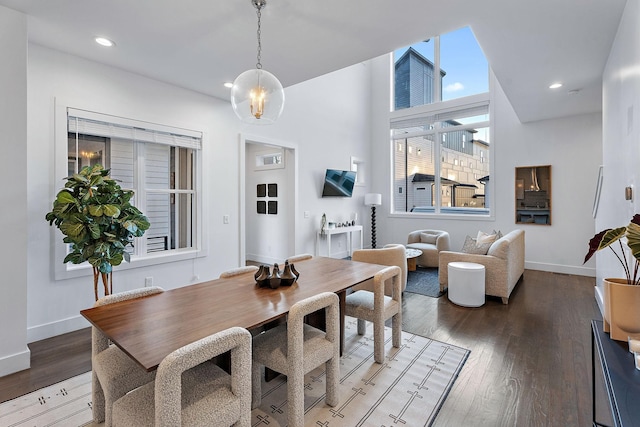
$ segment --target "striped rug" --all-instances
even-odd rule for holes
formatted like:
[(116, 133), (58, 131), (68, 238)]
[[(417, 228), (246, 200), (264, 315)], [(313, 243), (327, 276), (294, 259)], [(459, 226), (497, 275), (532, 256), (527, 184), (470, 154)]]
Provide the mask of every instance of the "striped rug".
[[(340, 405), (331, 408), (324, 403), (325, 384), (324, 369), (320, 367), (306, 375), (305, 394), (305, 425), (309, 427), (364, 426), (387, 426), (394, 425), (417, 426), (431, 426), (469, 354), (469, 350), (404, 332), (401, 348), (391, 347), (391, 329), (385, 328), (386, 355), (384, 364), (376, 364), (373, 359), (373, 341), (371, 324), (363, 337), (356, 334), (356, 319), (347, 318), (345, 329), (345, 351), (341, 359)], [(88, 372), (7, 402), (0, 405), (0, 427), (22, 426), (26, 427), (55, 426), (92, 426), (91, 399), (91, 373)], [(285, 427), (287, 410), (286, 389), (286, 378), (281, 376), (263, 385), (262, 405), (253, 411), (252, 426)]]

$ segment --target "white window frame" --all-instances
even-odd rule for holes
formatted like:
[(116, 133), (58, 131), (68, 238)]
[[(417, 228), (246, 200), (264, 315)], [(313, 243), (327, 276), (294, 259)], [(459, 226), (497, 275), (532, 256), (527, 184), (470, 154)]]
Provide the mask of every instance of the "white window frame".
[[(456, 112), (483, 106), (487, 106), (489, 114), (489, 120), (466, 125), (462, 125), (454, 127), (442, 127), (437, 119), (431, 129), (421, 132), (415, 132), (404, 136), (409, 137), (428, 135), (435, 135), (434, 141), (442, 141), (438, 136), (454, 130), (469, 129), (488, 127), (490, 134), (490, 141), (492, 141), (493, 127), (493, 115), (491, 99), (491, 84), (489, 92), (440, 102), (396, 110), (389, 113), (389, 129), (391, 130), (394, 123), (427, 117), (447, 116)], [(491, 198), (494, 202), (489, 208), (489, 214), (479, 213), (475, 214), (465, 213), (441, 212), (441, 191), (435, 191), (435, 201), (434, 212), (411, 212), (397, 211), (393, 204), (395, 187), (394, 174), (395, 149), (398, 140), (390, 131), (390, 151), (391, 173), (389, 177), (390, 199), (390, 217), (433, 217), (455, 219), (480, 220), (494, 220), (496, 211), (495, 202), (495, 197)], [(440, 170), (442, 163), (436, 161), (434, 175), (436, 188), (443, 189), (440, 185)], [(434, 159), (441, 159), (443, 155), (441, 151), (441, 143), (434, 144)], [(494, 144), (490, 142), (489, 147), (490, 158), (494, 160)], [(489, 180), (489, 194), (494, 194), (494, 180)], [(490, 176), (494, 175), (495, 166), (492, 160), (490, 166)], [(392, 73), (390, 87), (394, 85), (394, 77)]]
[[(102, 117), (103, 121), (132, 126), (143, 124), (145, 128), (159, 131), (191, 136), (199, 135), (201, 139), (201, 146), (205, 146), (206, 140), (204, 132), (182, 127), (164, 125), (121, 117), (116, 115), (95, 112), (64, 100), (56, 99), (54, 110), (54, 171), (55, 179), (52, 188), (51, 201), (64, 185), (64, 179), (67, 175), (68, 161), (67, 163), (68, 135), (67, 116), (70, 109), (74, 110), (76, 114), (83, 114), (77, 112), (86, 112), (86, 117)], [(195, 219), (195, 244), (190, 248), (131, 255), (131, 262), (124, 262), (116, 268), (124, 270), (204, 257), (208, 256), (208, 248), (204, 239), (205, 233), (203, 219), (205, 214), (203, 210), (203, 200), (202, 149), (198, 149), (195, 158), (196, 168), (194, 188), (195, 192), (194, 202), (196, 206)], [(93, 274), (92, 267), (87, 263), (79, 264), (63, 263), (68, 247), (63, 243), (62, 235), (55, 227), (51, 227), (54, 251), (55, 280), (59, 280), (78, 277), (89, 276)], [(137, 171), (134, 182), (139, 183), (141, 168)], [(136, 249), (139, 244), (141, 248), (145, 245), (136, 243)], [(138, 156), (137, 161), (141, 161)]]

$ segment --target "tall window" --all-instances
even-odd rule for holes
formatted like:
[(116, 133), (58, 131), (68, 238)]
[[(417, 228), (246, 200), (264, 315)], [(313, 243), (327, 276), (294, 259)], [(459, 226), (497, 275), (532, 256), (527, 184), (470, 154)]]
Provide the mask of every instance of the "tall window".
[(445, 214), (490, 214), (489, 188), (490, 176), (490, 130), (488, 76), (488, 65), (470, 29), (465, 28), (451, 33), (434, 37), (395, 52), (394, 99), (395, 111), (391, 113), (390, 119), (393, 159), (393, 212), (405, 212)]
[(199, 151), (201, 147), (201, 133), (144, 123), (68, 108), (68, 164), (68, 175), (75, 173), (84, 166), (99, 164), (111, 169), (110, 174), (124, 188), (135, 191), (133, 202), (149, 219), (151, 226), (144, 236), (135, 241), (132, 256), (141, 258), (156, 255), (160, 252), (171, 253), (196, 249), (198, 241), (197, 218), (198, 209), (196, 196), (198, 187), (196, 170)]

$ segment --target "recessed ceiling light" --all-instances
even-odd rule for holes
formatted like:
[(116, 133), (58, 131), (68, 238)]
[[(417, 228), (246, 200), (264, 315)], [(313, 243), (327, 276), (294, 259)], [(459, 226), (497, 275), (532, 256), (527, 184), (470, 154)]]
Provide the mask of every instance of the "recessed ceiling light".
[(224, 87), (228, 88), (232, 88), (233, 86), (233, 82), (225, 82), (224, 85)]
[(561, 83), (554, 83), (549, 86), (550, 89), (556, 89), (561, 87), (564, 85)]
[(108, 47), (112, 47), (116, 44), (112, 41), (106, 38), (102, 37), (95, 37), (95, 41), (102, 46)]

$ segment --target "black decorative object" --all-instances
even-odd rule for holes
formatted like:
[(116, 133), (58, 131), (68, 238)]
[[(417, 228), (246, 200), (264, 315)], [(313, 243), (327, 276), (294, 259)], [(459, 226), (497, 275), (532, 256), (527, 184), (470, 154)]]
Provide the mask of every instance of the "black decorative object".
[(266, 209), (267, 205), (265, 201), (257, 201), (257, 213), (260, 214), (266, 214)]
[(372, 210), (371, 217), (371, 230), (372, 236), (371, 234), (372, 242), (372, 248), (375, 249), (376, 247), (376, 227), (375, 220), (376, 216), (375, 211), (375, 206), (371, 206), (371, 212)]
[(285, 261), (285, 266), (283, 271), (280, 276), (281, 282), (281, 286), (289, 286), (293, 284), (296, 280), (297, 278), (295, 274), (293, 273), (291, 269), (292, 265), (287, 261)]
[(266, 184), (258, 184), (257, 187), (257, 197), (266, 197)]
[(276, 201), (268, 201), (268, 214), (277, 214), (278, 212), (278, 202)]
[(256, 283), (259, 287), (268, 287), (276, 290), (280, 286), (291, 286), (296, 282), (300, 274), (295, 268), (293, 263), (289, 264), (288, 259), (285, 263), (284, 270), (280, 273), (279, 266), (276, 262), (273, 267), (273, 273), (268, 265), (261, 265), (254, 276)]
[(277, 197), (278, 195), (278, 188), (277, 184), (273, 183), (269, 184), (268, 185), (268, 197)]

